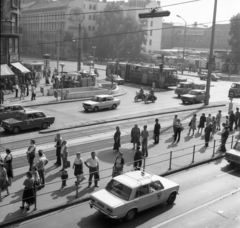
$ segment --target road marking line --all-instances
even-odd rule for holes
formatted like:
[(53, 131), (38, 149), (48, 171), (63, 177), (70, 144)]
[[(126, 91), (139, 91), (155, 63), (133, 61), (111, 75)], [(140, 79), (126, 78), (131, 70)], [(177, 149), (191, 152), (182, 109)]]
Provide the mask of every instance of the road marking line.
[(157, 225), (150, 227), (153, 228), (158, 228), (171, 222), (182, 217), (187, 215), (200, 209), (216, 202), (224, 199), (225, 198), (230, 196), (240, 191), (240, 188), (238, 188), (228, 193), (217, 198), (206, 203), (201, 205), (186, 212), (176, 216), (173, 218), (167, 220)]

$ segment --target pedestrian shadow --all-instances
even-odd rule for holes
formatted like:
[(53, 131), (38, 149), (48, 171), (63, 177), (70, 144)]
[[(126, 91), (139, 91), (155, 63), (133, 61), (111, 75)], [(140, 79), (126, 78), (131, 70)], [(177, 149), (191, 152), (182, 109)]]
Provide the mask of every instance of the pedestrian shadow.
[(51, 166), (45, 169), (45, 173), (47, 173), (51, 171), (56, 169), (57, 168), (61, 168), (61, 166), (56, 166), (52, 164)]
[(75, 185), (73, 186), (66, 187), (62, 189), (61, 188), (52, 192), (50, 196), (51, 196), (53, 200), (55, 200), (61, 197), (65, 197), (71, 193), (71, 192), (75, 191)]
[(61, 174), (60, 172), (56, 172), (58, 173), (47, 175), (49, 176), (45, 177), (45, 182), (50, 182), (57, 178), (58, 178), (62, 175)]
[(196, 138), (201, 137), (201, 133), (197, 133), (193, 136)]
[(158, 144), (151, 144), (147, 146), (148, 150), (156, 146)]
[(166, 140), (165, 139), (165, 143), (169, 143), (173, 142), (173, 139), (175, 138), (172, 137), (170, 138)]
[(203, 147), (198, 150), (200, 153), (205, 153), (207, 149), (204, 145)]
[(15, 181), (19, 181), (18, 180), (23, 178), (25, 175), (26, 177), (26, 173), (21, 173), (23, 174), (15, 175), (14, 174), (14, 178), (12, 180), (13, 184)]
[(178, 146), (179, 145), (173, 142), (171, 143), (173, 144), (168, 145), (167, 149), (168, 148), (174, 148)]
[[(34, 212), (32, 211), (28, 212), (25, 210), (23, 210), (19, 208), (19, 210), (18, 208), (15, 212), (9, 213), (7, 214), (3, 221), (4, 222), (6, 222), (14, 220), (17, 218), (24, 218), (32, 214)], [(17, 224), (13, 227), (18, 227), (19, 224)], [(30, 210), (34, 208), (32, 207), (30, 207)], [(3, 226), (1, 227), (4, 227), (4, 224), (2, 224)]]
[(225, 153), (226, 152), (222, 152), (218, 149), (220, 149), (219, 147), (215, 153), (216, 154), (218, 155), (214, 158), (218, 158), (219, 159), (215, 160), (214, 164), (217, 165), (221, 163), (223, 159), (222, 157)]
[(190, 141), (193, 137), (194, 136), (190, 136), (188, 135), (184, 137), (185, 142), (186, 142)]
[(23, 189), (20, 190), (16, 192), (13, 193), (15, 194), (10, 194), (11, 199), (12, 199), (14, 200), (10, 201), (11, 204), (14, 203), (20, 202), (22, 198), (23, 193)]

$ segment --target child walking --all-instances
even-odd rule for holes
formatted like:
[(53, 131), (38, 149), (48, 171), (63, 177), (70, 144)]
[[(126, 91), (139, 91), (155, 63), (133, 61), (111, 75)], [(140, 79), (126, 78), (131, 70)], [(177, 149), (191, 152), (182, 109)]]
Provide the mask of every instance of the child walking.
[(61, 176), (62, 182), (62, 188), (61, 186), (62, 189), (67, 186), (66, 183), (66, 182), (68, 178), (68, 173), (67, 169), (64, 169)]

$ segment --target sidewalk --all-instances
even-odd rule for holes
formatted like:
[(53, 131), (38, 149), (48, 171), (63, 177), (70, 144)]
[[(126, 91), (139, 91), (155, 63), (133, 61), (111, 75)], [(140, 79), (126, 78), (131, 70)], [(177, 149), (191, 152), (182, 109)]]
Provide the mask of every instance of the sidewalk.
[[(29, 212), (20, 209), (22, 196), (23, 182), (25, 179), (25, 174), (28, 170), (28, 166), (14, 170), (15, 177), (12, 185), (9, 189), (10, 193), (14, 193), (2, 199), (0, 203), (1, 212), (0, 215), (0, 225), (11, 221), (12, 220), (34, 216), (53, 211), (55, 209), (63, 208), (78, 202), (80, 202), (88, 200), (91, 193), (98, 190), (103, 189), (110, 180), (112, 172), (112, 167), (117, 155), (111, 148), (106, 148), (102, 150), (96, 151), (100, 162), (100, 177), (99, 188), (93, 188), (87, 189), (87, 180), (81, 185), (79, 187), (78, 199), (75, 198), (76, 194), (75, 180), (72, 167), (69, 168), (69, 178), (67, 182), (67, 186), (64, 190), (60, 190), (61, 185), (60, 168), (56, 168), (53, 163), (56, 161), (50, 161), (46, 167), (46, 186), (37, 192), (37, 210), (33, 211), (33, 207), (32, 205)], [(188, 128), (186, 130), (182, 132), (181, 139), (179, 144), (172, 144), (173, 139), (171, 134), (164, 135), (160, 138), (160, 142), (158, 145), (154, 145), (152, 139), (149, 140), (149, 156), (146, 162), (146, 170), (156, 174), (165, 174), (169, 172), (169, 164), (170, 152), (172, 151), (171, 171), (205, 160), (211, 159), (214, 151), (213, 147), (214, 143), (213, 141), (210, 142), (208, 150), (204, 148), (204, 139), (198, 132), (192, 137), (187, 135)], [(122, 145), (121, 149), (125, 162), (124, 171), (131, 170), (134, 153), (131, 143)], [(222, 154), (217, 151), (219, 144), (220, 135), (219, 133), (215, 135), (215, 157), (221, 158), (215, 161), (217, 163), (221, 162)], [(230, 149), (232, 137), (236, 141), (235, 136), (230, 135), (228, 140), (227, 149)], [(82, 155), (83, 161), (90, 157), (90, 153), (85, 153)], [(69, 159), (72, 166), (75, 155), (70, 153)], [(88, 170), (84, 164), (84, 171), (87, 178)], [(193, 148), (195, 148), (195, 153), (193, 154)], [(2, 192), (3, 196), (6, 192)]]
[[(24, 106), (25, 107), (29, 107), (45, 105), (49, 105), (63, 103), (67, 103), (71, 102), (82, 101), (91, 99), (91, 97), (87, 98), (76, 99), (66, 100), (57, 99), (53, 96), (43, 96), (43, 95), (40, 91), (40, 87), (43, 87), (45, 91), (46, 90), (52, 87), (51, 83), (49, 86), (45, 85), (45, 79), (43, 78), (40, 83), (37, 87), (36, 94), (36, 100), (31, 101), (31, 89), (29, 92), (29, 96), (25, 96), (25, 98), (24, 100), (20, 100), (20, 92), (19, 90), (18, 97), (19, 98), (15, 98), (15, 92), (10, 94), (5, 94), (4, 99), (5, 99), (4, 103), (5, 105), (13, 103), (16, 104), (20, 104)], [(127, 92), (123, 88), (119, 87), (118, 86), (118, 91), (114, 94), (112, 95), (115, 97), (122, 96), (126, 94)]]

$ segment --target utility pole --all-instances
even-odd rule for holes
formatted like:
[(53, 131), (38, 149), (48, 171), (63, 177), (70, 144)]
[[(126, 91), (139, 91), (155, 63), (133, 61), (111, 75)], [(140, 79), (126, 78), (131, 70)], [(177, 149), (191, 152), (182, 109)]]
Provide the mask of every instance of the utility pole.
[(205, 105), (209, 105), (210, 91), (211, 77), (213, 62), (213, 54), (214, 44), (215, 28), (216, 19), (217, 5), (217, 0), (215, 0), (213, 16), (212, 29), (211, 37), (211, 41), (209, 57), (208, 72), (207, 81), (206, 92)]
[(57, 72), (59, 72), (59, 56), (60, 52), (59, 54), (60, 50), (59, 52), (60, 46), (60, 29), (58, 32), (58, 37), (57, 50)]
[(82, 30), (81, 23), (79, 23), (79, 27), (78, 42), (78, 58), (77, 71), (80, 71), (81, 69), (81, 57), (82, 47), (81, 42), (82, 44), (82, 40), (81, 37), (82, 39), (81, 35), (82, 31), (80, 30)]

